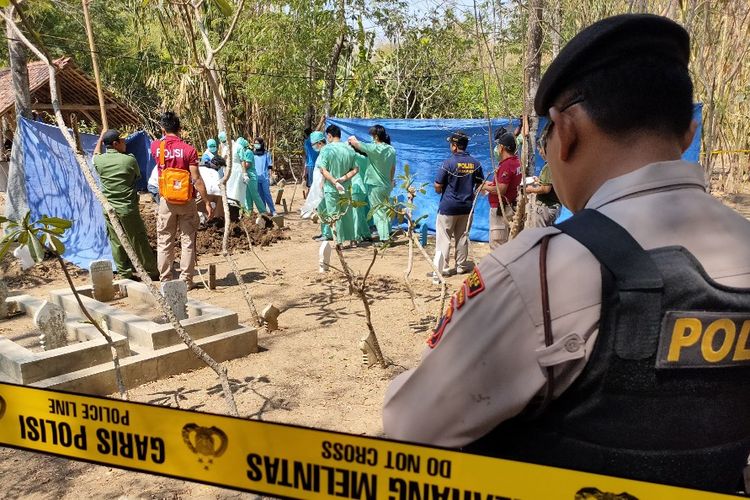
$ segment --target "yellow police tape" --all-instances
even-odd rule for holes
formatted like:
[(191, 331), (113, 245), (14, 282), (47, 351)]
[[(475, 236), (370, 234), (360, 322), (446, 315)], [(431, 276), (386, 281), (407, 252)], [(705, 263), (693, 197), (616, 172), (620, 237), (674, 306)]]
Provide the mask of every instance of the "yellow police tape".
[(270, 495), (298, 498), (320, 498), (488, 500), (495, 499), (584, 499), (596, 492), (630, 494), (619, 498), (686, 500), (716, 498), (715, 494), (491, 458), (379, 439), (149, 405), (0, 383), (0, 444), (85, 461)]

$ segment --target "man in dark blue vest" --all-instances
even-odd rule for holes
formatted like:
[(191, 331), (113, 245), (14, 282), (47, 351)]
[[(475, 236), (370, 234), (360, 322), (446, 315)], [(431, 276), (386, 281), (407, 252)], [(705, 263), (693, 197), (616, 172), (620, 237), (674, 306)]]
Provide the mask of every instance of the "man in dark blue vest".
[(750, 448), (750, 223), (706, 192), (703, 168), (681, 160), (698, 127), (693, 120), (693, 89), (688, 70), (690, 43), (686, 30), (666, 18), (649, 15), (623, 15), (600, 20), (574, 37), (550, 65), (535, 97), (535, 111), (551, 121), (542, 140), (557, 195), (575, 216), (559, 226), (526, 230), (481, 261), (451, 301), (418, 367), (396, 377), (386, 393), (383, 428), (390, 437), (451, 447), (506, 458), (629, 478), (723, 492), (738, 491)]

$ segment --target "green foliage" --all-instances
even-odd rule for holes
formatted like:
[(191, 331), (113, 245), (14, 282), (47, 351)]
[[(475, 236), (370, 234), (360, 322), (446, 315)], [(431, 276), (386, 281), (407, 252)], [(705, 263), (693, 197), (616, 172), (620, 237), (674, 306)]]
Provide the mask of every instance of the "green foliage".
[[(336, 80), (331, 115), (366, 117), (384, 116), (429, 118), (484, 117), (483, 73), (490, 87), (490, 115), (518, 114), (521, 107), (521, 82), (524, 27), (520, 25), (526, 9), (509, 3), (480, 2), (483, 23), (498, 71), (479, 67), (478, 50), (485, 46), (476, 38), (473, 12), (445, 5), (424, 10), (403, 0), (368, 2), (361, 0), (272, 0), (263, 3), (247, 2), (240, 13), (236, 29), (216, 59), (221, 92), (228, 109), (230, 135), (263, 135), (272, 150), (293, 151), (301, 149), (302, 129), (307, 125), (315, 126), (320, 121), (333, 48), (343, 32), (345, 43), (335, 71)], [(140, 112), (148, 129), (158, 135), (155, 118), (162, 109), (174, 109), (182, 116), (184, 136), (198, 146), (217, 133), (211, 93), (199, 64), (205, 55), (203, 43), (190, 9), (163, 0), (125, 0), (114, 9), (111, 2), (95, 0), (89, 5), (104, 86)], [(71, 56), (84, 71), (92, 71), (79, 0), (37, 0), (23, 4), (29, 19), (54, 57)], [(207, 0), (201, 8), (211, 43), (216, 47), (226, 34), (239, 0)], [(7, 59), (7, 47), (1, 43), (0, 57)], [(502, 19), (518, 19), (504, 25)], [(81, 130), (94, 130), (82, 123)], [(195, 60), (193, 45), (199, 54)]]
[(65, 251), (65, 247), (60, 238), (64, 235), (66, 230), (72, 227), (72, 221), (55, 217), (43, 216), (32, 222), (30, 210), (21, 221), (13, 220), (0, 216), (0, 224), (6, 224), (5, 229), (6, 233), (0, 242), (0, 260), (6, 255), (14, 243), (20, 246), (27, 246), (35, 262), (41, 262), (44, 258), (46, 250), (60, 257)]

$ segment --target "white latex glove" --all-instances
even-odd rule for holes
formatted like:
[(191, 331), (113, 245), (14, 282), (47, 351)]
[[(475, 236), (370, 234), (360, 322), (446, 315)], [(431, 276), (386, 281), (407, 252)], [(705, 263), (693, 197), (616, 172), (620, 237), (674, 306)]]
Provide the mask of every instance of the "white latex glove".
[(345, 189), (343, 185), (338, 182), (336, 182), (335, 185), (336, 189), (340, 194), (344, 194), (345, 193)]
[(250, 183), (249, 182), (249, 176), (247, 174), (243, 174), (242, 177), (242, 181), (246, 184)]

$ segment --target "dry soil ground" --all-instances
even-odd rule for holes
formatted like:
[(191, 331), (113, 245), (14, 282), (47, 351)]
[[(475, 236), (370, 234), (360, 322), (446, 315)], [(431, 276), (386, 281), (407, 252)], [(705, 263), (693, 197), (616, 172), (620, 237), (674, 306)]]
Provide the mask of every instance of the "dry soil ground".
[[(271, 302), (282, 309), (281, 330), (259, 336), (263, 352), (225, 363), (236, 390), (237, 403), (242, 417), (283, 422), (370, 435), (381, 435), (380, 407), (387, 384), (399, 372), (417, 364), (439, 305), (439, 289), (427, 278), (428, 264), (417, 255), (412, 276), (418, 308), (413, 307), (402, 281), (407, 252), (403, 237), (399, 244), (379, 256), (372, 272), (371, 285), (373, 320), (383, 351), (394, 364), (387, 369), (363, 367), (357, 340), (366, 332), (361, 302), (349, 295), (341, 278), (334, 273), (319, 275), (317, 260), (319, 244), (310, 240), (319, 227), (292, 214), (287, 217), (286, 239), (256, 249), (257, 257), (246, 250), (237, 252), (237, 260), (259, 308)], [(9, 449), (0, 449), (0, 496), (8, 498), (251, 498), (255, 496), (198, 484), (88, 464)], [(215, 375), (207, 368), (138, 387), (129, 393), (135, 401), (222, 413), (226, 407)], [(224, 261), (213, 252), (199, 257), (200, 268), (216, 262), (219, 287), (216, 291), (195, 289), (190, 296), (238, 311), (241, 322), (249, 324), (250, 313)], [(66, 287), (59, 271), (52, 262), (8, 281), (18, 291), (43, 297), (51, 290)], [(372, 254), (370, 245), (344, 252), (354, 268), (363, 272)], [(750, 218), (750, 195), (730, 195), (725, 202)], [(471, 257), (476, 261), (489, 252), (487, 244), (475, 243), (471, 247)], [(461, 277), (448, 278), (452, 289), (460, 285)], [(86, 283), (87, 273), (78, 273), (77, 282)], [(299, 207), (299, 191), (294, 206)]]
[[(361, 301), (350, 294), (344, 281), (337, 273), (318, 274), (318, 243), (311, 240), (320, 227), (291, 212), (286, 219), (285, 239), (255, 249), (256, 256), (245, 248), (237, 250), (236, 259), (259, 309), (272, 302), (281, 309), (280, 330), (259, 335), (260, 353), (226, 363), (241, 416), (370, 435), (382, 434), (381, 405), (388, 382), (398, 373), (417, 363), (438, 310), (440, 290), (426, 276), (430, 265), (417, 254), (411, 283), (418, 296), (416, 311), (402, 282), (407, 260), (407, 246), (403, 237), (383, 254), (379, 255), (369, 278), (373, 320), (383, 352), (394, 364), (387, 369), (363, 367), (358, 341), (367, 331)], [(141, 498), (254, 497), (233, 491), (14, 450), (0, 448), (0, 496), (42, 498), (136, 497)], [(208, 368), (148, 384), (130, 391), (131, 400), (222, 413), (227, 409), (214, 373)], [(216, 262), (218, 287), (215, 291), (196, 289), (189, 296), (238, 311), (241, 324), (250, 324), (250, 314), (228, 266), (215, 251), (199, 257), (199, 268)], [(22, 274), (10, 269), (6, 278), (12, 290), (44, 298), (50, 291), (67, 286), (53, 261)], [(346, 258), (354, 269), (364, 273), (372, 255), (372, 245), (345, 250)], [(471, 256), (475, 261), (490, 251), (485, 243), (472, 243)], [(458, 287), (464, 277), (450, 277), (450, 287)], [(89, 275), (79, 272), (76, 281), (85, 284)], [(301, 195), (298, 190), (294, 207), (299, 207)], [(430, 241), (427, 252), (435, 251)], [(339, 267), (334, 253), (332, 263)], [(285, 195), (292, 196), (289, 185)]]

